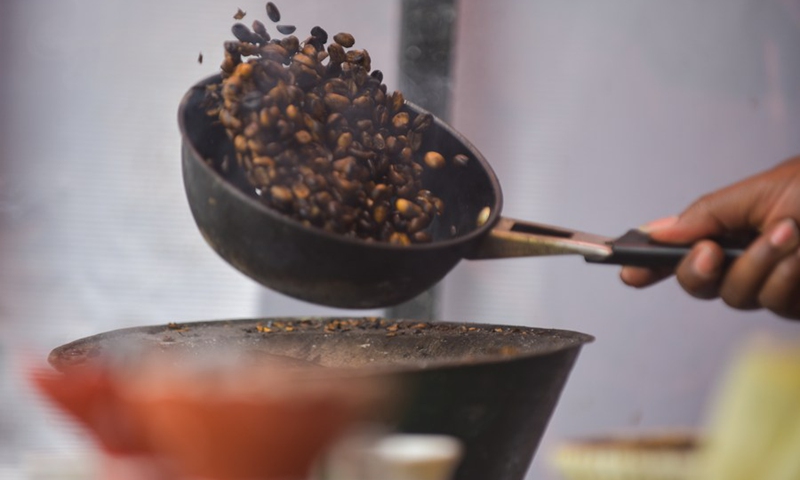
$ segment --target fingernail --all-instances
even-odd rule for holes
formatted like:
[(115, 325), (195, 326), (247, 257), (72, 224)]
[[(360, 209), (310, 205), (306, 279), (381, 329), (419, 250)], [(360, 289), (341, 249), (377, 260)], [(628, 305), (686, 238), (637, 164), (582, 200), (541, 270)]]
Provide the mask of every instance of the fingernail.
[(700, 248), (692, 264), (694, 270), (697, 275), (707, 278), (712, 277), (716, 271), (717, 267), (716, 260), (711, 247), (707, 245), (700, 246)]
[(769, 241), (772, 246), (778, 248), (788, 246), (788, 245), (797, 243), (800, 232), (798, 232), (798, 227), (793, 219), (785, 219), (778, 224), (769, 236)]
[(639, 227), (638, 229), (643, 232), (647, 233), (651, 233), (655, 231), (660, 230), (671, 227), (677, 223), (679, 216), (670, 216), (668, 217), (662, 218), (648, 223)]

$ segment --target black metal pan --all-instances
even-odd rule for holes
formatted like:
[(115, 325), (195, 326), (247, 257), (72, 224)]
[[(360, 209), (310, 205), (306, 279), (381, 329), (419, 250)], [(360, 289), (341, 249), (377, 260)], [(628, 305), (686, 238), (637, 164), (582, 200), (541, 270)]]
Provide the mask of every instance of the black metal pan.
[[(240, 173), (222, 175), (220, 166), (226, 156), (233, 158), (232, 146), (222, 127), (206, 115), (201, 105), (205, 85), (221, 81), (219, 76), (213, 76), (194, 86), (185, 96), (180, 106), (179, 121), (183, 141), (182, 156), (184, 183), (193, 216), (206, 241), (228, 262), (263, 285), (291, 296), (315, 303), (344, 308), (372, 308), (389, 306), (412, 298), (437, 283), (463, 258), (473, 259), (566, 254), (581, 254), (589, 262), (649, 266), (674, 266), (691, 248), (655, 244), (636, 229), (617, 239), (501, 217), (502, 197), (500, 185), (489, 164), (479, 151), (457, 132), (437, 118), (426, 136), (422, 150), (436, 150), (449, 159), (456, 154), (466, 154), (471, 158), (466, 167), (451, 165), (423, 176), (423, 185), (445, 201), (445, 213), (430, 226), (433, 243), (401, 246), (359, 240), (304, 226), (262, 204)], [(725, 250), (730, 259), (743, 252), (741, 245), (731, 245)], [(405, 109), (416, 114), (423, 110), (408, 102)]]
[(121, 329), (84, 338), (57, 348), (49, 356), (50, 363), (59, 371), (115, 357), (125, 351), (144, 353), (149, 349), (203, 358), (220, 349), (240, 355), (278, 356), (325, 367), (357, 368), (362, 372), (374, 371), (382, 379), (396, 380), (408, 395), (401, 417), (391, 426), (400, 432), (448, 434), (458, 438), (465, 444), (465, 455), (455, 480), (521, 480), (524, 476), (582, 345), (593, 340), (592, 336), (569, 331), (493, 325), (399, 321), (372, 318), (350, 319), (316, 319), (268, 318), (262, 319), (202, 322)]

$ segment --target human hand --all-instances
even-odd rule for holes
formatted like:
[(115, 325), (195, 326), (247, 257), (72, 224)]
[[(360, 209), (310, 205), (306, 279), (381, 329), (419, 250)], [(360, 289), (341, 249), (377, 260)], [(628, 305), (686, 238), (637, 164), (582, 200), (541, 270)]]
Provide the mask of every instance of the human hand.
[[(691, 205), (679, 216), (658, 220), (643, 227), (655, 241), (680, 244), (698, 242), (674, 271), (655, 270), (636, 267), (624, 267), (620, 274), (622, 281), (631, 286), (639, 288), (651, 285), (674, 273), (681, 286), (692, 296), (702, 299), (722, 298), (725, 303), (734, 308), (747, 310), (766, 308), (785, 318), (800, 319), (800, 225), (800, 156), (788, 160), (769, 170), (712, 193), (703, 196)], [(707, 238), (740, 231), (755, 231), (761, 233), (742, 255), (727, 268), (723, 268), (724, 255), (719, 245)]]

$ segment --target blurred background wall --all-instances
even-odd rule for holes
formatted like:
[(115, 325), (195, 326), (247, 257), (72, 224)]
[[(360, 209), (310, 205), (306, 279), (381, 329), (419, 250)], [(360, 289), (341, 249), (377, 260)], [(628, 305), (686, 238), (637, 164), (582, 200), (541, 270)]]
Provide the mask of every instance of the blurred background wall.
[[(262, 1), (193, 1), (5, 0), (0, 3), (0, 355), (0, 463), (13, 466), (28, 452), (79, 449), (85, 443), (29, 392), (20, 374), (26, 362), (41, 361), (52, 347), (86, 335), (125, 326), (260, 315), (353, 314), (298, 302), (263, 289), (225, 264), (204, 243), (193, 224), (182, 188), (176, 115), (178, 102), (192, 83), (217, 71), (237, 6), (248, 12), (247, 20), (264, 17)], [(459, 0), (451, 104), (451, 120), (492, 162), (504, 188), (505, 215), (613, 235), (654, 218), (675, 213), (699, 195), (771, 166), (800, 150), (800, 0), (722, 0), (659, 2), (534, 0), (530, 2)], [(573, 257), (463, 263), (444, 281), (439, 319), (564, 328), (594, 334), (598, 341), (584, 348), (531, 470), (530, 479), (553, 478), (545, 461), (554, 444), (565, 438), (622, 429), (690, 426), (699, 423), (708, 395), (733, 346), (756, 330), (797, 336), (800, 327), (763, 312), (738, 313), (719, 303), (691, 300), (671, 281), (641, 292), (623, 287), (614, 268), (588, 265)], [(390, 89), (398, 85), (399, 35), (400, 2), (297, 0), (278, 4), (286, 20), (305, 32), (318, 23), (330, 32), (349, 31), (368, 50)]]

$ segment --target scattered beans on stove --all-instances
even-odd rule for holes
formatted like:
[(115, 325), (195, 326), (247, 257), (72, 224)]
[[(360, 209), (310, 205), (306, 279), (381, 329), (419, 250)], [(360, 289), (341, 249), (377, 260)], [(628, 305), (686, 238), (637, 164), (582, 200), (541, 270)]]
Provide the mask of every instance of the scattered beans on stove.
[[(372, 70), (372, 60), (366, 49), (353, 49), (355, 37), (343, 31), (332, 36), (333, 42), (328, 44), (329, 34), (317, 25), (303, 42), (293, 35), (295, 26), (279, 25), (275, 27), (284, 38), (272, 38), (263, 22), (255, 20), (251, 29), (241, 23), (234, 24), (231, 31), (237, 40), (225, 42), (225, 58), (221, 65), (222, 83), (207, 86), (208, 114), (217, 118), (232, 141), (238, 166), (243, 170), (256, 193), (268, 206), (306, 225), (370, 241), (381, 241), (401, 245), (431, 241), (431, 235), (426, 231), (435, 217), (443, 213), (444, 202), (422, 186), (422, 174), (425, 169), (438, 170), (448, 163), (439, 152), (422, 150), (424, 136), (434, 120), (429, 113), (417, 115), (406, 110), (404, 97), (400, 91), (389, 93), (379, 70)], [(268, 18), (276, 24), (282, 18), (276, 6), (270, 1), (266, 7)], [(467, 159), (457, 156), (450, 161), (454, 164), (466, 164)]]

